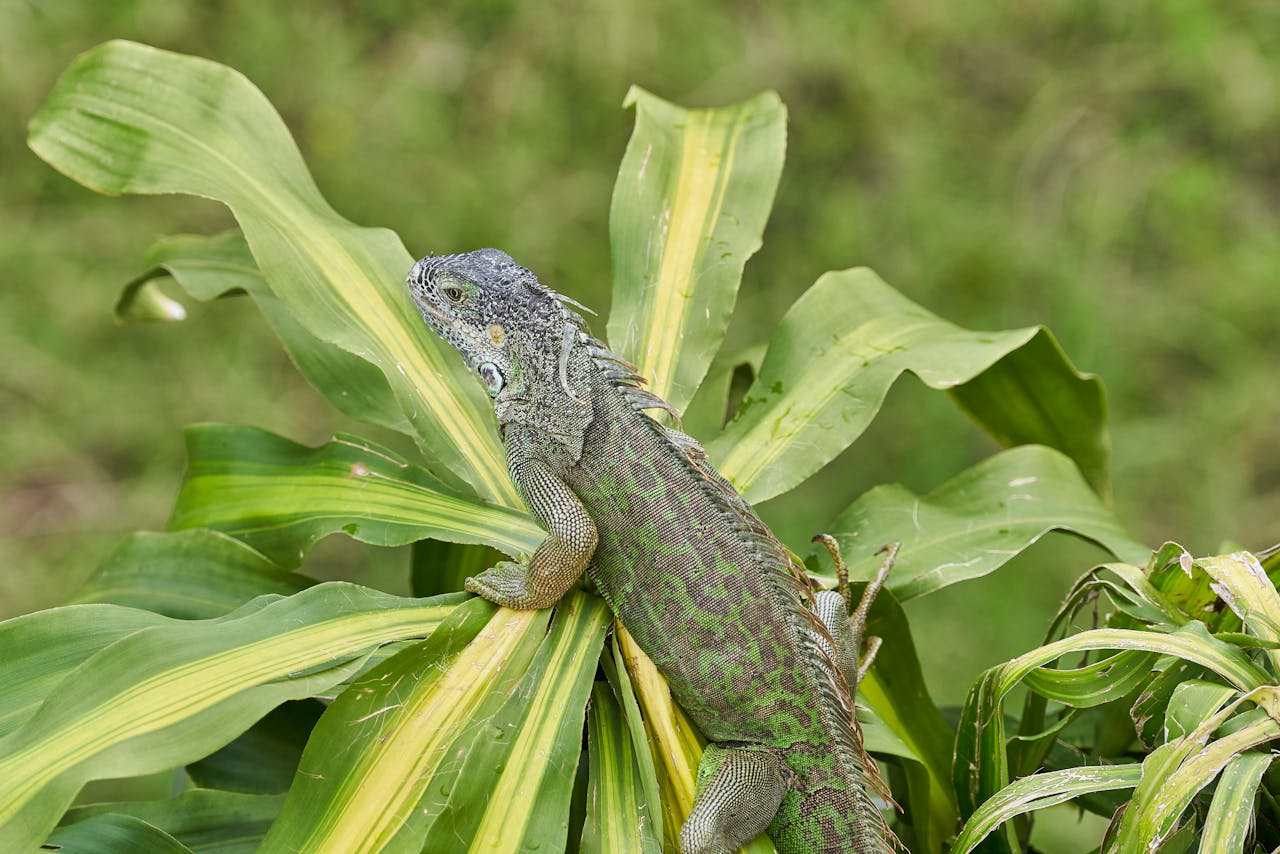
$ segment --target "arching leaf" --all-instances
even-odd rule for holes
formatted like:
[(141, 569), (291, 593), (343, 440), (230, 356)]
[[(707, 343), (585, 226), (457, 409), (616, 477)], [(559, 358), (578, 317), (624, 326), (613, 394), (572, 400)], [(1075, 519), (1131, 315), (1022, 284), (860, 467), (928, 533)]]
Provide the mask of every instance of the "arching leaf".
[(355, 226), (336, 213), (321, 196), (282, 120), (261, 92), (240, 74), (215, 62), (115, 40), (82, 54), (61, 77), (30, 125), (29, 147), (57, 170), (103, 193), (184, 193), (218, 199), (232, 208), (272, 294), (310, 334), (375, 363), (385, 377), (431, 461), (470, 484), (485, 498), (516, 507), (520, 502), (509, 480), (488, 401), (452, 351), (425, 327), (403, 282), (413, 260), (393, 232)]
[(487, 543), (512, 554), (532, 551), (545, 535), (529, 516), (515, 510), (483, 502), (453, 490), (389, 451), (357, 437), (341, 436), (320, 448), (308, 448), (257, 428), (234, 425), (196, 425), (187, 430), (189, 466), (170, 524), (175, 530), (206, 526), (237, 537), (285, 567), (297, 566), (313, 542), (339, 530), (361, 541), (379, 545), (402, 545), (425, 537), (470, 543)]
[[(869, 270), (860, 268), (824, 274), (788, 311), (773, 337), (758, 376), (731, 424), (706, 447), (719, 469), (751, 502), (760, 502), (795, 487), (844, 450), (867, 428), (897, 377), (909, 370), (931, 388), (951, 390), (974, 380), (1005, 359), (1016, 360), (1005, 372), (1039, 374), (1036, 386), (1025, 386), (989, 376), (980, 382), (987, 394), (998, 384), (1003, 390), (1001, 400), (980, 404), (975, 393), (970, 412), (1002, 441), (1059, 443), (1092, 473), (1106, 457), (1101, 408), (1088, 402), (1101, 399), (1098, 380), (1075, 372), (1055, 348), (1031, 343), (1048, 332), (1034, 327), (1000, 332), (972, 332), (945, 321), (900, 294)], [(1017, 412), (1035, 413), (1036, 419), (1017, 417)]]
[(655, 392), (680, 411), (689, 403), (721, 343), (732, 312), (745, 261), (758, 249), (781, 171), (785, 146), (785, 109), (777, 95), (769, 91), (736, 105), (714, 109), (684, 109), (633, 86), (624, 103), (636, 109), (636, 126), (619, 171), (611, 208), (610, 231), (613, 271), (613, 294), (608, 339), (619, 353), (635, 362)]

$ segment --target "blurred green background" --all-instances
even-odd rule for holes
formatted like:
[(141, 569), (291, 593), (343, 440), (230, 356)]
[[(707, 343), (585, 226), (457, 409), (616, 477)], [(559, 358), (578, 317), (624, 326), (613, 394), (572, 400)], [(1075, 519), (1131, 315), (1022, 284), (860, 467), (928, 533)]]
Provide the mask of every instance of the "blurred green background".
[[(609, 297), (607, 217), (612, 184), (632, 120), (619, 106), (631, 82), (688, 105), (725, 103), (773, 87), (790, 107), (788, 160), (763, 249), (748, 265), (728, 347), (761, 341), (788, 305), (825, 270), (865, 264), (930, 309), (973, 329), (1048, 323), (1078, 366), (1105, 377), (1113, 420), (1115, 508), (1144, 541), (1178, 540), (1197, 553), (1231, 542), (1258, 549), (1280, 538), (1280, 337), (1280, 5), (1273, 2), (812, 2), (447, 2), (31, 2), (0, 0), (0, 265), (7, 291), (0, 319), (0, 617), (54, 604), (78, 584), (117, 537), (136, 528), (162, 528), (183, 467), (181, 426), (199, 420), (246, 421), (315, 444), (337, 429), (353, 429), (298, 377), (249, 303), (233, 299), (194, 308), (187, 323), (117, 328), (109, 311), (120, 285), (139, 272), (146, 247), (163, 233), (217, 231), (234, 224), (222, 207), (190, 198), (104, 199), (53, 173), (25, 149), (25, 123), (75, 54), (117, 36), (216, 59), (240, 69), (266, 93), (290, 125), (324, 193), (351, 220), (397, 229), (413, 254), (502, 246), (557, 288), (605, 312)], [(1095, 548), (1054, 535), (993, 576), (910, 606), (927, 671), (943, 702), (956, 702), (978, 670), (1034, 645), (1071, 579), (1102, 556)], [(995, 449), (948, 401), (905, 378), (868, 434), (819, 478), (761, 510), (793, 548), (865, 488), (888, 480), (926, 491)], [(317, 549), (313, 570), (403, 589), (407, 556), (329, 540)]]

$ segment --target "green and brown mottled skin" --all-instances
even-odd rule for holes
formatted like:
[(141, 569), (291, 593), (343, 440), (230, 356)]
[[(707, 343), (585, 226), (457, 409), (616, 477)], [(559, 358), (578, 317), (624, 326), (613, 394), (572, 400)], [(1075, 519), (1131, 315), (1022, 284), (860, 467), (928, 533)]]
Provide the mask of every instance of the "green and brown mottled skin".
[(850, 684), (857, 680), (857, 633), (851, 630), (846, 601), (832, 590), (815, 594), (793, 559), (732, 487), (713, 470), (697, 442), (644, 414), (667, 404), (642, 389), (634, 368), (591, 336), (569, 300), (551, 291), (503, 252), (487, 249), (458, 255), (427, 257), (416, 263), (408, 276), (409, 289), (428, 323), (457, 349), (491, 392), (513, 482), (549, 536), (526, 561), (501, 563), (467, 582), (468, 590), (509, 608), (551, 607), (584, 573), (670, 684), (672, 694), (710, 741), (699, 768), (697, 802), (681, 830), (681, 847), (688, 854), (732, 851), (767, 830), (780, 852), (886, 852), (896, 844), (871, 796), (884, 791), (853, 722)]

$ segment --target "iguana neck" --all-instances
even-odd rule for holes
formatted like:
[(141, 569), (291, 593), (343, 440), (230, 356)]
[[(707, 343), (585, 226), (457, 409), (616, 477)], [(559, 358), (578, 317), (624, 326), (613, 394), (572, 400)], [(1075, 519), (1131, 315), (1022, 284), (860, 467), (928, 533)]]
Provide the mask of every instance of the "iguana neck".
[(560, 358), (543, 349), (519, 351), (519, 343), (514, 341), (513, 375), (495, 399), (495, 412), (501, 432), (513, 425), (524, 425), (562, 449), (567, 456), (566, 464), (574, 464), (581, 459), (586, 432), (593, 418), (592, 396), (599, 393), (592, 380), (592, 373), (599, 373), (577, 338), (578, 330), (573, 328), (574, 339), (562, 372)]

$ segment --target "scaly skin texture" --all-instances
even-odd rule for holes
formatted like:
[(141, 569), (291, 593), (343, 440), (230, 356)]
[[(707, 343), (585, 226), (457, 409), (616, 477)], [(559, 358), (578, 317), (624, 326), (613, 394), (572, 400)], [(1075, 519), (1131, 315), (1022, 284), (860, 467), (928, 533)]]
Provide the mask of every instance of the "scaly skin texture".
[(643, 389), (634, 368), (591, 336), (570, 304), (497, 249), (421, 259), (408, 274), (409, 289), (428, 324), (458, 349), (492, 395), (513, 481), (548, 535), (528, 560), (501, 564), (467, 581), (467, 589), (508, 608), (541, 608), (555, 604), (585, 573), (625, 627), (668, 680), (674, 697), (711, 742), (699, 767), (697, 800), (680, 833), (685, 854), (732, 851), (766, 830), (781, 852), (886, 852), (896, 844), (870, 794), (887, 793), (864, 749), (852, 715), (851, 685), (856, 685), (861, 626), (849, 620), (846, 600), (833, 590), (815, 594), (799, 566), (731, 486), (714, 471), (695, 440), (660, 424), (642, 411), (668, 407)]

